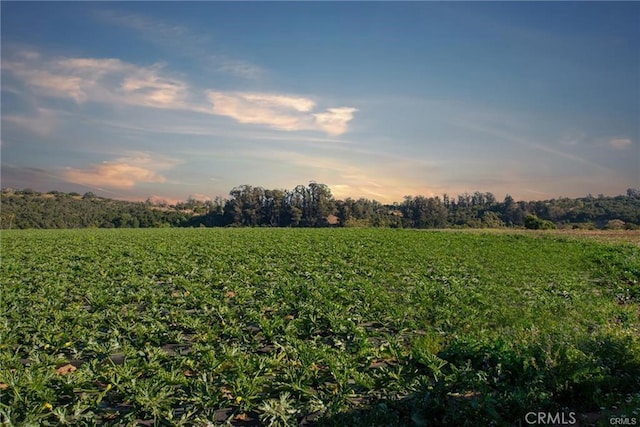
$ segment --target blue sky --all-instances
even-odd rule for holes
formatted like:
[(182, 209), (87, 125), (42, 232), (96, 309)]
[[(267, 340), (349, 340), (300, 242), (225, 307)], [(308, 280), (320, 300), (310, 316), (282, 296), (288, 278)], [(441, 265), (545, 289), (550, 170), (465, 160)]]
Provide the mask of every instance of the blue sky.
[(615, 195), (640, 184), (640, 3), (563, 3), (315, 2), (196, 2), (184, 3), (162, 2), (2, 2), (2, 187), (85, 192), (132, 200), (154, 198), (170, 201), (227, 196), (229, 189), (242, 184), (285, 189), (314, 181), (327, 184), (337, 198), (365, 197), (383, 202), (401, 201), (404, 195), (437, 195), (481, 191), (528, 200), (602, 194)]

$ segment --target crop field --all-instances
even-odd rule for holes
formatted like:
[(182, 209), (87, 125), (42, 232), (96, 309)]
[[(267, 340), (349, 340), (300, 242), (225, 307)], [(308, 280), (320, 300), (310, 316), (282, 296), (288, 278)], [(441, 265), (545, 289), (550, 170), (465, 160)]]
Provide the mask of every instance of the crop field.
[(610, 417), (634, 417), (640, 422), (640, 248), (636, 243), (597, 240), (556, 233), (493, 233), (373, 229), (230, 229), (22, 230), (3, 232), (0, 298), (0, 422), (10, 425), (333, 425), (337, 426), (524, 425), (528, 412), (571, 415), (579, 425), (608, 424)]

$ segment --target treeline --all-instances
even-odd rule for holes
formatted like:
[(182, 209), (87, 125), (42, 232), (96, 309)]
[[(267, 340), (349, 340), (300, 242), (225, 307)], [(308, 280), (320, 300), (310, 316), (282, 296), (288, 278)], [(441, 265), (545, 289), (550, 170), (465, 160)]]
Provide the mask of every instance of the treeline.
[(386, 204), (364, 198), (336, 200), (327, 185), (312, 182), (307, 186), (300, 185), (291, 190), (267, 189), (245, 185), (231, 189), (228, 199), (202, 201), (193, 199), (174, 205), (163, 203), (121, 201), (98, 197), (91, 193), (79, 194), (54, 191), (44, 194), (29, 190), (2, 190), (1, 228), (164, 227), (221, 227), (225, 226), (326, 227), (461, 228), (493, 228), (508, 227), (541, 229), (548, 228), (579, 228), (640, 229), (640, 190), (630, 189), (623, 195), (611, 197), (589, 195), (581, 198), (561, 198), (542, 201), (515, 201), (509, 194), (501, 202), (491, 193), (466, 193), (452, 197), (446, 194), (441, 197), (406, 196), (402, 202)]
[(160, 207), (150, 202), (131, 202), (98, 197), (91, 193), (86, 193), (82, 196), (76, 193), (65, 193), (54, 191), (44, 194), (31, 190), (17, 191), (2, 189), (0, 210), (1, 228), (6, 229), (17, 228), (21, 229), (32, 228), (87, 228), (91, 227), (104, 228), (138, 228), (184, 226), (192, 216), (174, 209)]

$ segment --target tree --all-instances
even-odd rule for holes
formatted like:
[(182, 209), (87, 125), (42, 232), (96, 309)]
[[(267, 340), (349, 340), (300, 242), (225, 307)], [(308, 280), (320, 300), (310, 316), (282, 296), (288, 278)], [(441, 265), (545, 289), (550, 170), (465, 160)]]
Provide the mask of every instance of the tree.
[(287, 207), (287, 214), (289, 219), (288, 224), (295, 226), (301, 225), (304, 216), (304, 212), (306, 200), (306, 190), (304, 186), (298, 185), (290, 192), (286, 195)]
[(149, 227), (170, 226), (222, 226), (227, 225), (250, 226), (327, 226), (329, 215), (337, 214), (339, 225), (373, 227), (414, 227), (427, 228), (451, 226), (479, 227), (524, 226), (537, 229), (553, 227), (557, 224), (565, 227), (636, 228), (640, 226), (640, 190), (628, 189), (626, 195), (607, 197), (562, 198), (540, 201), (517, 201), (507, 195), (503, 203), (496, 203), (492, 193), (474, 192), (472, 196), (464, 194), (455, 198), (446, 194), (442, 197), (406, 196), (403, 202), (387, 206), (366, 198), (335, 200), (328, 186), (311, 181), (308, 187), (300, 185), (291, 190), (271, 190), (245, 185), (233, 188), (227, 201), (219, 197), (212, 201), (199, 201), (191, 197), (185, 202), (172, 206), (155, 203), (148, 199), (144, 202), (128, 202), (103, 198), (86, 192), (84, 197), (52, 191), (45, 194), (30, 190), (2, 189), (1, 227), (7, 228)]
[(407, 220), (409, 226), (417, 228), (433, 228), (445, 226), (447, 221), (447, 211), (440, 199), (436, 197), (428, 198), (421, 196), (411, 197), (413, 196), (405, 196), (405, 199), (401, 206), (403, 217)]
[(336, 205), (338, 220), (338, 224), (343, 227), (347, 225), (349, 220), (351, 219), (353, 199), (347, 198), (343, 201), (337, 201)]
[(502, 205), (502, 218), (508, 225), (513, 226), (520, 226), (524, 225), (525, 215), (526, 210), (523, 203), (516, 203), (514, 199), (510, 195), (506, 195), (504, 201)]
[(282, 190), (264, 190), (263, 223), (272, 226), (279, 226), (283, 225), (284, 215), (286, 208), (286, 193)]
[(335, 212), (335, 203), (328, 185), (311, 182), (307, 192), (308, 202), (310, 206), (309, 211), (308, 224), (312, 226), (327, 226), (327, 217)]
[(505, 224), (500, 217), (498, 213), (491, 211), (486, 211), (482, 218), (482, 226), (489, 228), (501, 228), (505, 226)]
[(261, 217), (264, 200), (264, 189), (261, 187), (253, 187), (249, 185), (242, 185), (232, 189), (229, 194), (232, 198), (225, 206), (225, 216), (230, 219), (233, 224), (249, 226), (256, 226), (260, 224)]

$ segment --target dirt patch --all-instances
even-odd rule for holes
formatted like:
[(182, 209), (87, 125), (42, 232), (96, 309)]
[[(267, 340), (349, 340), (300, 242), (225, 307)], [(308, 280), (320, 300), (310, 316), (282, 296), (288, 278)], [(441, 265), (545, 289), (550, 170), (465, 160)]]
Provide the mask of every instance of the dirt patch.
[(569, 237), (584, 238), (589, 238), (608, 243), (631, 243), (640, 246), (640, 230), (555, 230), (551, 233)]
[(591, 239), (605, 243), (631, 243), (640, 246), (640, 230), (557, 230), (533, 230), (517, 229), (501, 228), (499, 229), (451, 229), (429, 230), (430, 231), (458, 232), (473, 233), (508, 234), (522, 234), (532, 236), (551, 236), (555, 235), (569, 238), (584, 239)]

